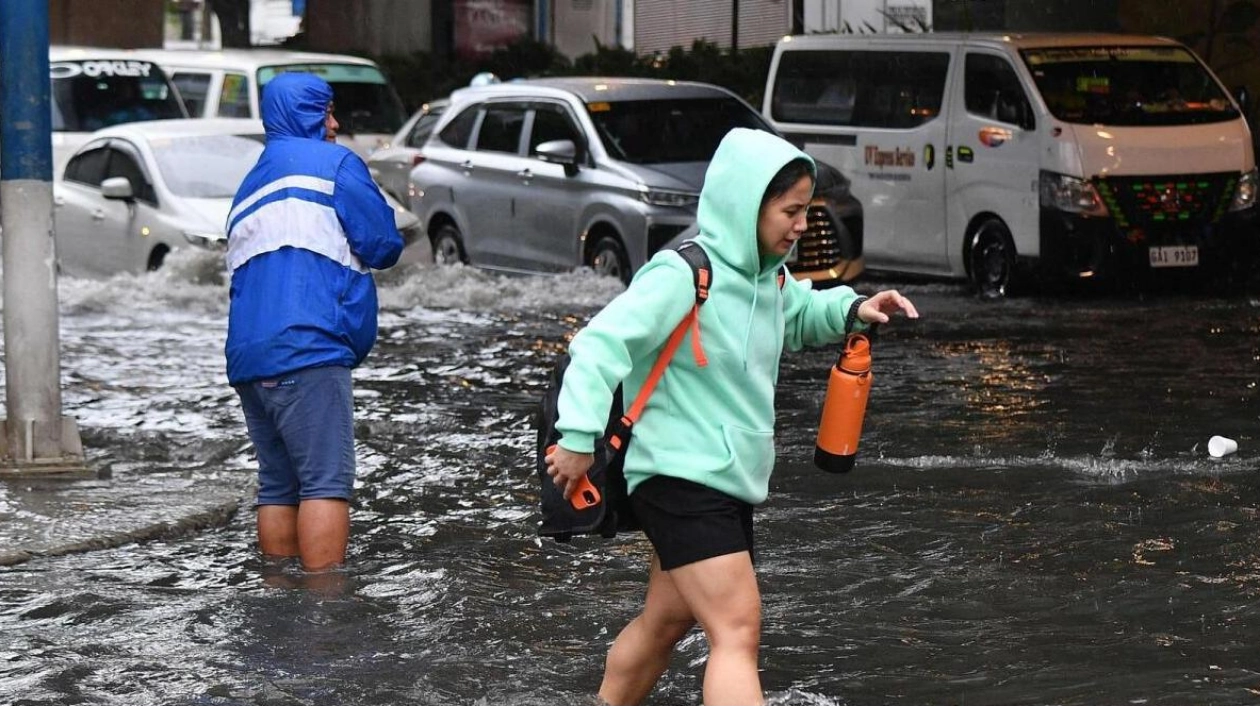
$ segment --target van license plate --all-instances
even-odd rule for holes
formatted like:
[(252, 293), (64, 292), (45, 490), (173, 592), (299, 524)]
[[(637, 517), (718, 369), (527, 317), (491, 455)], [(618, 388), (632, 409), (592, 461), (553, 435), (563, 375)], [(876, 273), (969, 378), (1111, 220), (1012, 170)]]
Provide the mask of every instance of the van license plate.
[(1154, 268), (1165, 267), (1194, 267), (1199, 265), (1199, 256), (1198, 247), (1194, 245), (1187, 246), (1162, 246), (1150, 247), (1149, 254), (1150, 266)]

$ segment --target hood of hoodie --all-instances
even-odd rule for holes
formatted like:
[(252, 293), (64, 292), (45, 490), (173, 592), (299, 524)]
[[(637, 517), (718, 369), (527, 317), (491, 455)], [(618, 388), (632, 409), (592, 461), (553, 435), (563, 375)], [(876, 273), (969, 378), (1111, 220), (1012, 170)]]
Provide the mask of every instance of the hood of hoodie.
[(330, 85), (321, 78), (307, 73), (291, 72), (280, 74), (264, 86), (262, 97), (261, 116), (268, 139), (288, 137), (323, 140), (325, 136), (325, 118), (328, 106), (333, 101), (333, 92)]
[(788, 256), (761, 257), (759, 249), (757, 228), (762, 196), (773, 177), (787, 163), (798, 158), (807, 159), (816, 175), (816, 167), (812, 158), (781, 138), (765, 131), (736, 127), (724, 137), (707, 169), (697, 211), (699, 234), (696, 239), (712, 258), (719, 258), (741, 272), (755, 277), (768, 270), (777, 269)]

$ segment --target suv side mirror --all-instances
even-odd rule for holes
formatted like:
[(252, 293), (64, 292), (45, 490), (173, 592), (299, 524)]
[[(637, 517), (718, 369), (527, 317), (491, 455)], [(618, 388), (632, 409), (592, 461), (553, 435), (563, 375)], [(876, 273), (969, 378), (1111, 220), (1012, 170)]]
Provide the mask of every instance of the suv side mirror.
[(121, 176), (106, 178), (100, 185), (103, 196), (108, 199), (115, 199), (129, 201), (134, 199), (134, 189), (129, 179)]
[(577, 148), (573, 140), (554, 140), (541, 143), (536, 147), (535, 154), (541, 161), (551, 163), (564, 165), (566, 173), (571, 176), (577, 172)]

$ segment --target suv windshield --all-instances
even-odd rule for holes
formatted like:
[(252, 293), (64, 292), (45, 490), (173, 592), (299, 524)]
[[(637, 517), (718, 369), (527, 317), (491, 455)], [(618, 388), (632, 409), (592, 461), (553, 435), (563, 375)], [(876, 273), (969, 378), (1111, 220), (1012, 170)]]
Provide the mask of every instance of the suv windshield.
[(1239, 113), (1216, 81), (1188, 50), (1178, 47), (1083, 47), (1025, 50), (1022, 55), (1047, 106), (1054, 116), (1067, 122), (1121, 126), (1165, 126), (1220, 122), (1239, 118)]
[(259, 68), (257, 79), (261, 94), (268, 82), (280, 73), (296, 71), (315, 74), (329, 83), (333, 89), (336, 117), (341, 126), (341, 131), (347, 134), (366, 133), (395, 134), (408, 117), (400, 99), (392, 89), (384, 75), (374, 66), (351, 64), (320, 63), (312, 64), (276, 66)]
[(77, 61), (55, 62), (50, 65), (52, 117), (52, 130), (56, 132), (89, 132), (113, 125), (140, 121), (183, 118), (187, 117), (176, 93), (161, 70), (151, 62), (128, 60), (107, 61)]
[(212, 135), (151, 140), (150, 145), (158, 168), (169, 190), (176, 195), (191, 198), (232, 198), (248, 172), (255, 164), (264, 147), (265, 135)]
[(741, 127), (771, 130), (756, 112), (735, 98), (685, 99), (625, 101), (590, 103), (587, 108), (606, 149), (613, 158), (631, 163), (648, 164), (710, 161), (722, 138), (733, 128)]

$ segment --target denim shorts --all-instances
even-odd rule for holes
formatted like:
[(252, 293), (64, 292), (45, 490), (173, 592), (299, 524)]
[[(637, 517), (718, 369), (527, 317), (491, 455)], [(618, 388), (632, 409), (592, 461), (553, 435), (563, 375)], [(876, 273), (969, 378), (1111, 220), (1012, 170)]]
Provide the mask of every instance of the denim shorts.
[(305, 369), (272, 379), (255, 381), (234, 386), (240, 397), (249, 434), (259, 461), (258, 505), (298, 505), (302, 499), (351, 499), (355, 470), (351, 370), (343, 365)]

